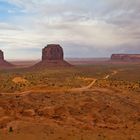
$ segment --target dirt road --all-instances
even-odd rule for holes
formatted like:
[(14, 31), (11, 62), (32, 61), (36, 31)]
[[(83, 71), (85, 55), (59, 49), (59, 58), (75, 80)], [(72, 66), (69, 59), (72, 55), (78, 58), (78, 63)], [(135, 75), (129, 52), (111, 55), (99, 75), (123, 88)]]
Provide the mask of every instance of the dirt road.
[[(38, 90), (30, 90), (22, 92), (14, 93), (0, 93), (2, 95), (12, 95), (10, 96), (14, 95), (15, 97), (15, 95), (20, 96), (25, 96), (31, 93), (41, 92), (42, 93), (46, 93), (47, 90), (48, 92), (51, 91), (51, 92), (54, 91), (52, 92), (64, 91), (64, 89), (55, 89), (57, 90), (51, 89), (53, 90), (43, 89), (42, 90), (40, 89)], [(77, 88), (68, 89), (65, 91), (76, 92), (80, 92), (85, 91), (89, 89), (94, 85), (97, 80), (98, 82), (98, 79), (93, 78), (91, 83), (89, 85)], [(115, 75), (119, 72), (117, 70), (112, 70), (114, 71), (110, 74), (106, 75), (103, 79), (106, 79), (111, 78), (109, 77)]]
[(84, 91), (91, 88), (97, 80), (98, 79), (93, 79), (93, 80), (88, 86), (77, 88), (73, 88), (69, 90), (73, 92), (74, 91), (78, 91), (79, 92)]
[[(98, 82), (98, 79), (93, 79), (93, 81), (87, 86), (78, 88), (74, 88), (69, 91), (80, 91), (78, 92), (84, 91), (89, 89), (94, 85), (97, 80)], [(106, 77), (102, 79), (109, 79), (111, 75), (112, 76), (115, 75), (119, 72), (117, 70), (113, 70), (113, 72), (112, 73), (105, 76)]]
[[(1, 114), (0, 123), (1, 128), (0, 131), (0, 140), (47, 140), (100, 140), (133, 140), (139, 140), (140, 135), (139, 133), (140, 127), (139, 123), (140, 117), (140, 101), (139, 103), (140, 96), (139, 94), (120, 92), (106, 88), (92, 88), (92, 87), (98, 79), (88, 79), (89, 84), (85, 86), (79, 88), (67, 89), (67, 93), (63, 88), (49, 91), (48, 89), (40, 90), (31, 90), (19, 93), (3, 93), (0, 99), (0, 116)], [(106, 78), (107, 80), (111, 76), (116, 74), (117, 72), (113, 71), (108, 75), (104, 76), (102, 79)]]

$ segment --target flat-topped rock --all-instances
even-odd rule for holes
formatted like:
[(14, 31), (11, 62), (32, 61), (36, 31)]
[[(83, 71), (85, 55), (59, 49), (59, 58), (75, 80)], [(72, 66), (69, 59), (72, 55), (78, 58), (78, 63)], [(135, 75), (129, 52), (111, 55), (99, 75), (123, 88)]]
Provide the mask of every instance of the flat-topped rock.
[(51, 44), (47, 45), (47, 46), (43, 48), (42, 53), (42, 61), (47, 60), (63, 60), (64, 59), (64, 55), (63, 50), (61, 46), (57, 44)]
[(120, 61), (133, 62), (140, 62), (140, 54), (112, 54), (111, 59), (111, 60), (116, 61)]
[(50, 44), (48, 45), (42, 49), (42, 61), (41, 61), (33, 66), (33, 67), (38, 68), (54, 67), (70, 66), (71, 66), (69, 63), (64, 60), (64, 55), (63, 48), (58, 44)]

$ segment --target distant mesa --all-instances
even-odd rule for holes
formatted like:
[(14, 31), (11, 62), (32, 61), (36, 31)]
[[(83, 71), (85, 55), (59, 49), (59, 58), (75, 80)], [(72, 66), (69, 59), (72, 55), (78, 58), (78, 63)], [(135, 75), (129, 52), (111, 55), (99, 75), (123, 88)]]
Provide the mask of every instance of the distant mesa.
[(111, 59), (113, 61), (117, 61), (130, 62), (140, 62), (140, 54), (112, 54)]
[(63, 48), (58, 44), (50, 44), (48, 45), (42, 49), (42, 61), (41, 61), (33, 66), (37, 67), (52, 67), (67, 66), (71, 66), (69, 63), (64, 60), (64, 55)]
[(0, 50), (0, 68), (9, 68), (15, 66), (11, 64), (5, 60), (4, 59), (4, 54), (2, 50)]

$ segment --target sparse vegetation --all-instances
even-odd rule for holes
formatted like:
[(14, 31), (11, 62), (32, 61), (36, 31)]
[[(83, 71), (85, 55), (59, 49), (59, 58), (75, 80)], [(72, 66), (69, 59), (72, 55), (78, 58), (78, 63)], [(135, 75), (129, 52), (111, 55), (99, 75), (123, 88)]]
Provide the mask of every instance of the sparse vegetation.
[[(38, 133), (39, 135), (46, 134), (45, 138), (54, 137), (52, 136), (60, 137), (60, 131), (62, 129), (62, 137), (74, 139), (80, 140), (82, 134), (83, 139), (103, 139), (112, 139), (108, 137), (113, 135), (113, 139), (120, 139), (124, 137), (128, 134), (132, 134), (137, 137), (139, 128), (139, 110), (140, 98), (139, 94), (140, 88), (140, 77), (139, 73), (140, 69), (140, 65), (116, 65), (106, 64), (96, 65), (98, 64), (91, 66), (79, 66), (67, 68), (50, 68), (42, 70), (19, 69), (15, 69), (0, 71), (0, 111), (0, 133), (4, 128), (13, 135), (20, 131), (17, 135), (23, 137), (22, 132), (25, 136), (31, 130), (34, 134)], [(124, 130), (128, 130), (125, 135)], [(130, 135), (127, 136), (129, 140)], [(74, 137), (71, 137), (73, 133)], [(25, 128), (27, 129), (27, 133), (26, 132)], [(56, 136), (57, 133), (59, 136)], [(76, 90), (69, 90), (74, 89)]]
[[(66, 69), (60, 68), (56, 69), (50, 68), (50, 69), (34, 71), (30, 71), (25, 69), (24, 70), (20, 69), (16, 69), (9, 71), (1, 71), (0, 74), (0, 81), (1, 79), (0, 86), (0, 91), (3, 92), (10, 92), (23, 91), (37, 87), (49, 89), (52, 88), (68, 88), (79, 87), (88, 85), (91, 81), (90, 78), (94, 78), (98, 79), (94, 86), (99, 87), (107, 87), (118, 88), (127, 90), (137, 90), (137, 92), (140, 88), (140, 75), (139, 77), (140, 66), (138, 65), (110, 65), (106, 64), (102, 65), (96, 65), (98, 64), (91, 66), (82, 66), (70, 68), (64, 68)], [(117, 75), (112, 75), (110, 78), (105, 80), (103, 79), (106, 75), (111, 73), (114, 69), (118, 71)], [(21, 77), (24, 79), (24, 82), (13, 82), (13, 80), (17, 77)], [(85, 79), (89, 79), (90, 80), (83, 80)], [(26, 79), (27, 82), (25, 82)]]
[(9, 132), (13, 132), (13, 127), (9, 127)]

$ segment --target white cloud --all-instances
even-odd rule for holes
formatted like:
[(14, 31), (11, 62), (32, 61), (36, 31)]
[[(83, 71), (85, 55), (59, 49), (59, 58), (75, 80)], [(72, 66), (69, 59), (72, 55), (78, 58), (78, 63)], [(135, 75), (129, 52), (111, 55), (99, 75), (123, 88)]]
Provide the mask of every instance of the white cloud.
[[(23, 11), (23, 15), (18, 15), (8, 18), (11, 20), (4, 22), (0, 22), (0, 44), (8, 51), (9, 48), (13, 48), (15, 49), (20, 48), (21, 50), (27, 48), (27, 52), (29, 48), (40, 48), (49, 43), (59, 43), (63, 45), (66, 52), (67, 56), (74, 56), (75, 58), (76, 53), (70, 54), (66, 51), (68, 50), (74, 50), (69, 52), (71, 53), (78, 49), (82, 55), (86, 50), (89, 54), (96, 55), (94, 51), (98, 49), (98, 56), (108, 56), (107, 50), (110, 54), (113, 49), (117, 51), (122, 47), (129, 50), (134, 46), (136, 46), (134, 49), (140, 51), (137, 46), (140, 42), (140, 0), (104, 0), (106, 1), (100, 0), (85, 0), (87, 1), (75, 0), (68, 1), (66, 0), (29, 0), (6, 0), (22, 9), (19, 11)], [(76, 47), (71, 44), (77, 44), (77, 49)], [(66, 46), (72, 47), (70, 49)]]

